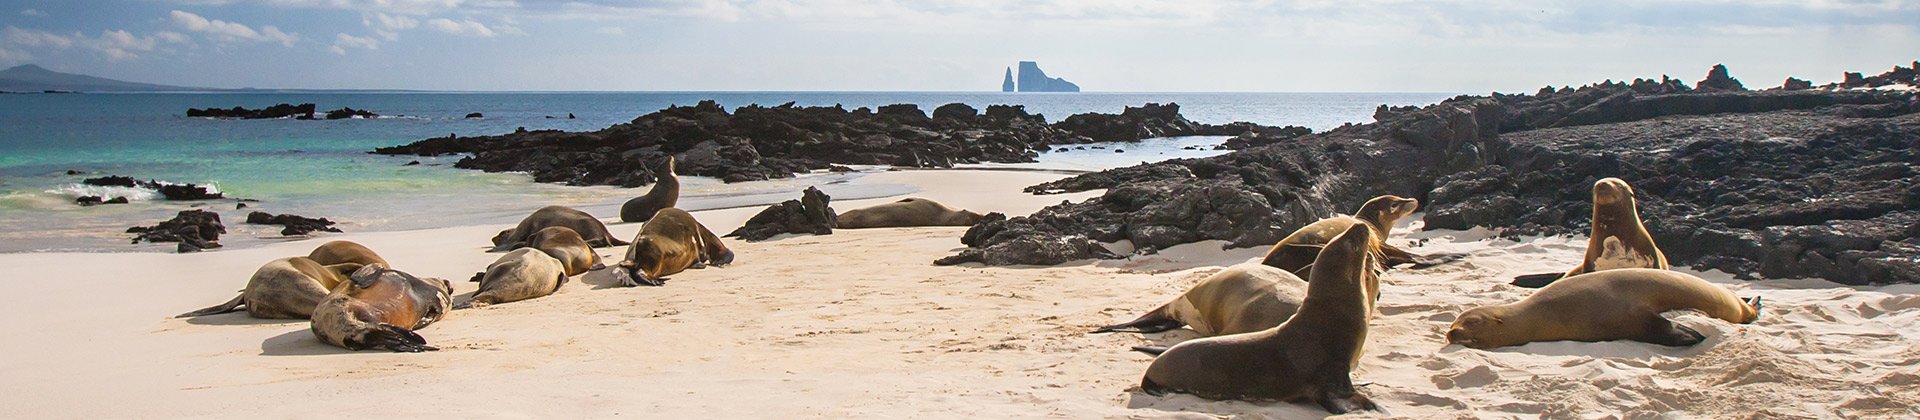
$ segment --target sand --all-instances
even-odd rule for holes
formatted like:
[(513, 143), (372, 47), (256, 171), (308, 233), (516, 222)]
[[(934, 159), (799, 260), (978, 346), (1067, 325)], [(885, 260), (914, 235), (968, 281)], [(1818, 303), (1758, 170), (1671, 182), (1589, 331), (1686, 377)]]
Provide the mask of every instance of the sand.
[[(395, 232), (338, 234), (256, 248), (192, 254), (64, 253), (0, 255), (0, 337), (1, 418), (333, 417), (338, 415), (522, 417), (885, 417), (1194, 417), (1302, 418), (1326, 416), (1317, 406), (1280, 402), (1253, 403), (1142, 395), (1136, 384), (1151, 358), (1126, 350), (1131, 345), (1168, 344), (1193, 337), (1186, 329), (1160, 334), (1085, 334), (1099, 325), (1125, 321), (1160, 304), (1221, 267), (1258, 258), (1263, 249), (1226, 249), (1217, 241), (1184, 245), (1128, 260), (1084, 261), (1049, 267), (934, 267), (930, 261), (955, 252), (962, 227), (841, 230), (827, 236), (784, 236), (762, 242), (728, 241), (739, 256), (734, 265), (673, 275), (665, 287), (617, 288), (601, 273), (584, 274), (550, 297), (457, 312), (420, 333), (442, 351), (417, 354), (345, 351), (314, 340), (305, 321), (257, 320), (240, 313), (181, 320), (170, 316), (228, 300), (259, 264), (341, 238), (365, 243), (406, 272), (455, 280), (456, 294), (472, 293), (475, 284), (463, 281), (502, 254), (484, 253), (492, 233), (510, 226), (488, 225)], [(1818, 280), (1741, 281), (1719, 272), (1697, 273), (1744, 296), (1765, 295), (1767, 312), (1753, 325), (1735, 325), (1681, 311), (1675, 318), (1709, 335), (1705, 344), (1685, 349), (1630, 342), (1557, 342), (1484, 350), (1445, 345), (1440, 331), (1464, 308), (1521, 300), (1529, 291), (1504, 284), (1514, 274), (1561, 271), (1579, 259), (1584, 238), (1489, 239), (1488, 231), (1416, 231), (1417, 217), (1395, 230), (1394, 242), (1427, 241), (1414, 252), (1470, 252), (1464, 262), (1417, 270), (1389, 270), (1356, 380), (1373, 382), (1361, 389), (1397, 417), (1648, 418), (1670, 413), (1688, 417), (1912, 417), (1920, 410), (1920, 286), (1846, 287)], [(1098, 192), (1040, 197), (1019, 194), (1019, 188), (1062, 175), (1003, 171), (914, 171), (877, 174), (857, 181), (919, 184), (922, 196), (963, 208), (1023, 215), (1064, 199), (1081, 200)], [(757, 212), (757, 208), (695, 212), (697, 219), (723, 233)], [(841, 211), (892, 200), (872, 199), (833, 202)], [(632, 236), (638, 224), (615, 224), (615, 235)], [(616, 259), (622, 249), (602, 248), (600, 253)]]

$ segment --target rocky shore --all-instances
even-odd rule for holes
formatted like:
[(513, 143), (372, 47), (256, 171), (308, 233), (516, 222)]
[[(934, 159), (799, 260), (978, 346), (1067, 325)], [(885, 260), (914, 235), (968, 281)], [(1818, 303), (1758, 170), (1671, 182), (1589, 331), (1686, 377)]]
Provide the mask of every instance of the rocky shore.
[(1790, 78), (1782, 88), (1751, 92), (1719, 65), (1693, 87), (1672, 78), (1601, 83), (1577, 88), (1544, 88), (1531, 95), (1460, 96), (1432, 106), (1378, 109), (1375, 123), (1349, 126), (1210, 158), (1176, 160), (1105, 171), (1029, 187), (1036, 194), (1108, 189), (1102, 197), (1049, 207), (1028, 216), (986, 221), (969, 229), (962, 241), (970, 248), (939, 263), (1052, 264), (1083, 258), (1117, 258), (1097, 243), (1129, 240), (1141, 253), (1200, 240), (1225, 240), (1229, 247), (1269, 246), (1296, 228), (1329, 214), (1350, 212), (1370, 196), (1393, 194), (1421, 199), (1428, 228), (1498, 227), (1506, 235), (1585, 234), (1590, 224), (1588, 186), (1601, 177), (1622, 177), (1635, 185), (1645, 223), (1673, 264), (1723, 270), (1741, 277), (1818, 277), (1847, 284), (1920, 283), (1920, 108), (1912, 68), (1902, 67), (1872, 78), (1848, 75), (1849, 82), (1816, 90)]
[(791, 177), (795, 173), (828, 168), (835, 163), (947, 168), (960, 163), (1003, 162), (1031, 162), (1050, 145), (1133, 140), (1151, 137), (1195, 135), (1234, 135), (1269, 143), (1309, 132), (1301, 127), (1276, 128), (1247, 123), (1213, 125), (1191, 122), (1179, 114), (1177, 104), (1151, 104), (1127, 108), (1120, 114), (1078, 114), (1050, 126), (1042, 115), (1030, 114), (1021, 106), (993, 105), (981, 110), (959, 102), (936, 107), (930, 115), (913, 104), (900, 104), (849, 110), (842, 107), (798, 107), (791, 103), (772, 107), (749, 105), (729, 112), (714, 101), (704, 101), (692, 107), (672, 107), (594, 132), (523, 131), (497, 136), (436, 138), (374, 151), (379, 154), (428, 156), (461, 153), (473, 154), (457, 162), (454, 167), (492, 172), (519, 171), (531, 173), (536, 181), (583, 185), (643, 186), (653, 181), (653, 172), (641, 163), (669, 155), (677, 158), (679, 174), (713, 177), (732, 182)]

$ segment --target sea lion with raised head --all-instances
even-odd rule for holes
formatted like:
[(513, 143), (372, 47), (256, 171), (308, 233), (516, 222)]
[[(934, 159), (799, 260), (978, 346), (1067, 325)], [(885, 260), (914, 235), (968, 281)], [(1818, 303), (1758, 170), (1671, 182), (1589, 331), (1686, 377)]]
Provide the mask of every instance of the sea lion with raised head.
[(563, 264), (565, 275), (570, 276), (604, 268), (601, 258), (581, 236), (571, 229), (552, 225), (535, 233), (527, 239), (527, 246), (541, 251)]
[(631, 287), (643, 284), (655, 286), (663, 285), (666, 276), (678, 273), (690, 268), (701, 268), (708, 264), (722, 266), (730, 264), (735, 255), (721, 243), (720, 239), (688, 213), (680, 209), (666, 208), (656, 213), (654, 217), (646, 222), (631, 243), (625, 257), (615, 272), (621, 286)]
[(271, 261), (258, 268), (239, 295), (226, 303), (179, 315), (176, 317), (193, 317), (237, 311), (244, 306), (249, 315), (256, 318), (281, 319), (300, 319), (309, 318), (315, 307), (338, 285), (347, 281), (347, 275), (361, 268), (363, 264), (353, 263), (343, 263), (331, 265), (322, 265), (307, 257), (290, 257)]
[(349, 281), (336, 288), (314, 309), (310, 330), (321, 341), (351, 350), (382, 348), (398, 352), (417, 352), (438, 350), (415, 332), (441, 319), (451, 308), (451, 283), (443, 279), (433, 278), (422, 279), (406, 273), (376, 265), (367, 265), (349, 275)]
[(486, 271), (477, 280), (480, 284), (472, 299), (460, 308), (481, 307), (499, 303), (512, 302), (546, 296), (556, 292), (568, 279), (564, 264), (559, 260), (536, 248), (520, 248), (508, 253), (488, 266)]
[(1094, 333), (1117, 332), (1155, 333), (1187, 326), (1204, 337), (1260, 331), (1280, 325), (1298, 310), (1309, 284), (1288, 271), (1265, 265), (1248, 263), (1231, 266), (1202, 280), (1180, 296), (1133, 321), (1099, 328)]
[(1372, 230), (1362, 224), (1353, 224), (1325, 245), (1315, 261), (1306, 296), (1297, 313), (1277, 327), (1255, 332), (1189, 340), (1164, 350), (1148, 368), (1140, 384), (1143, 391), (1156, 396), (1170, 391), (1188, 393), (1211, 399), (1310, 400), (1335, 414), (1361, 410), (1379, 410), (1375, 403), (1355, 390), (1349, 373), (1359, 361), (1367, 336), (1371, 297), (1367, 279), (1381, 269)]
[(653, 187), (645, 194), (625, 202), (622, 206), (620, 212), (621, 221), (626, 223), (643, 222), (649, 219), (660, 209), (676, 207), (679, 195), (680, 185), (675, 172), (675, 161), (673, 156), (667, 156), (663, 171), (655, 171), (656, 181)]
[(971, 226), (977, 223), (984, 215), (964, 209), (955, 209), (938, 202), (924, 198), (910, 197), (897, 201), (848, 211), (837, 214), (837, 227), (846, 229), (929, 226)]
[(312, 251), (308, 257), (318, 263), (324, 265), (328, 265), (344, 263), (371, 264), (379, 264), (385, 267), (392, 267), (387, 261), (369, 248), (355, 242), (342, 240), (335, 240), (323, 244)]
[(1431, 257), (1413, 254), (1385, 242), (1395, 222), (1415, 212), (1419, 205), (1418, 200), (1390, 195), (1384, 195), (1369, 200), (1352, 216), (1336, 216), (1323, 219), (1298, 229), (1271, 248), (1260, 263), (1292, 272), (1302, 278), (1311, 278), (1311, 264), (1316, 259), (1321, 247), (1353, 225), (1364, 225), (1370, 228), (1388, 267), (1411, 262), (1421, 267), (1443, 263), (1458, 256)]
[(1448, 342), (1483, 349), (1517, 345), (1531, 342), (1568, 340), (1594, 342), (1626, 339), (1670, 346), (1691, 346), (1704, 340), (1704, 335), (1690, 328), (1674, 323), (1661, 315), (1666, 311), (1686, 309), (1697, 310), (1709, 316), (1734, 323), (1750, 323), (1759, 317), (1760, 299), (1742, 300), (1727, 290), (1697, 277), (1670, 270), (1642, 268), (1622, 268), (1577, 275), (1553, 283), (1517, 303), (1473, 308), (1462, 313), (1447, 331)]
[(1622, 268), (1643, 268), (1670, 269), (1669, 264), (1638, 216), (1634, 189), (1620, 178), (1606, 178), (1598, 181), (1592, 187), (1593, 206), (1592, 227), (1582, 263), (1565, 273), (1536, 274), (1517, 276), (1512, 285), (1535, 288), (1543, 287), (1560, 279), (1603, 270)]
[(521, 221), (515, 228), (504, 230), (491, 240), (495, 245), (492, 252), (507, 251), (526, 245), (528, 237), (546, 227), (559, 226), (572, 229), (593, 247), (619, 246), (628, 244), (612, 236), (600, 220), (587, 213), (563, 206), (554, 205), (539, 209)]

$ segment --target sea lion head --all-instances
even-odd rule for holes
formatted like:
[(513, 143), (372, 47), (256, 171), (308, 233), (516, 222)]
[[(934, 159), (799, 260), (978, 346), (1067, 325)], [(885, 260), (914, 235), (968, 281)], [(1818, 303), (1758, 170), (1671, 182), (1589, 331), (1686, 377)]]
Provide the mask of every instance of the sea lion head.
[(656, 242), (656, 238), (644, 235), (635, 239), (629, 246), (626, 258), (618, 264), (620, 271), (631, 277), (636, 283), (652, 285), (660, 285), (660, 277), (664, 270), (665, 262), (668, 258), (667, 251)]
[(1364, 204), (1356, 216), (1364, 220), (1374, 220), (1390, 224), (1415, 212), (1419, 206), (1418, 199), (1400, 197), (1393, 195), (1384, 195), (1372, 199)]
[(1447, 333), (1448, 344), (1458, 344), (1469, 347), (1483, 349), (1507, 346), (1520, 342), (1512, 338), (1513, 332), (1506, 320), (1509, 310), (1504, 306), (1485, 306), (1470, 309), (1462, 313), (1452, 324)]
[(511, 235), (514, 229), (507, 229), (500, 232), (494, 237), (492, 239), (492, 243), (497, 246), (502, 245)]
[(1623, 202), (1632, 205), (1634, 198), (1634, 192), (1631, 186), (1621, 179), (1610, 177), (1597, 181), (1592, 188), (1592, 194), (1595, 205), (1600, 206), (1612, 205)]
[(1364, 224), (1354, 224), (1327, 244), (1317, 256), (1313, 264), (1315, 268), (1309, 276), (1309, 284), (1316, 281), (1339, 282), (1356, 282), (1364, 291), (1370, 302), (1378, 297), (1379, 289), (1379, 274), (1384, 271), (1384, 256), (1381, 251), (1382, 245), (1378, 236), (1374, 235), (1374, 231)]

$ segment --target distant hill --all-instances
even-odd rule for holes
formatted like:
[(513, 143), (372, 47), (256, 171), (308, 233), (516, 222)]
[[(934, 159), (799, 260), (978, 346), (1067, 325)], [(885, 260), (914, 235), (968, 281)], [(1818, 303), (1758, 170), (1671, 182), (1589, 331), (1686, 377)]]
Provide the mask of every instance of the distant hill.
[(41, 92), (49, 90), (87, 92), (139, 92), (208, 90), (210, 89), (129, 82), (84, 75), (55, 72), (32, 64), (26, 64), (0, 71), (0, 91), (13, 92)]

